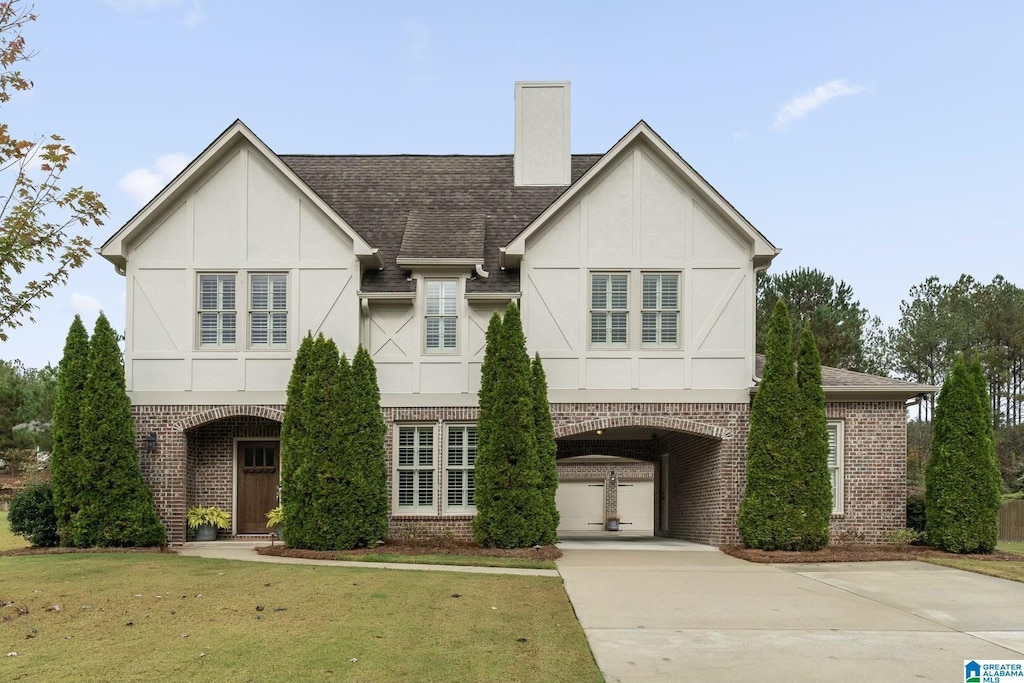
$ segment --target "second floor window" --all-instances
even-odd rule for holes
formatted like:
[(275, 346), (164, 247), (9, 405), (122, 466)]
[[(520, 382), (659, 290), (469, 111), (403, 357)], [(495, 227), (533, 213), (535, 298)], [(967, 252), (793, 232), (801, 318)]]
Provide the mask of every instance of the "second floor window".
[(646, 346), (678, 346), (679, 299), (678, 274), (654, 273), (644, 273), (642, 277), (642, 310), (641, 314), (642, 330), (642, 343)]
[(426, 280), (425, 284), (426, 288), (425, 347), (427, 351), (438, 352), (453, 352), (457, 350), (457, 300), (458, 282), (454, 279), (449, 280)]
[(250, 279), (250, 347), (262, 347), (287, 346), (288, 313), (287, 278), (286, 274), (251, 274)]
[(591, 307), (590, 338), (591, 344), (599, 346), (625, 346), (627, 342), (628, 314), (628, 283), (629, 275), (625, 273), (596, 273), (591, 275)]
[(234, 274), (211, 274), (199, 274), (199, 342), (201, 347), (235, 346), (236, 341), (236, 282)]

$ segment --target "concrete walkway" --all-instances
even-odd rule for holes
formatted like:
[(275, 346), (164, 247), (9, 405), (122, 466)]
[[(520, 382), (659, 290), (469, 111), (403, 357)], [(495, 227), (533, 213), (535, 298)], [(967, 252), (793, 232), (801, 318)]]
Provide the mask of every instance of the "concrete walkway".
[(747, 563), (717, 552), (683, 552), (567, 549), (558, 564), (570, 598), (607, 683), (700, 680), (731, 681), (962, 681), (964, 659), (1024, 659), (1024, 584), (916, 562), (863, 563), (767, 566)]
[(263, 542), (228, 541), (216, 541), (208, 543), (187, 543), (176, 551), (181, 556), (288, 564), (314, 564), (320, 566), (349, 567), (365, 569), (391, 569), (429, 571), (443, 571), (486, 574), (503, 574), (558, 577), (559, 573), (555, 570), (438, 565), (424, 564), (406, 564), (379, 562), (341, 561), (282, 557), (261, 555), (256, 552), (256, 547), (270, 544)]

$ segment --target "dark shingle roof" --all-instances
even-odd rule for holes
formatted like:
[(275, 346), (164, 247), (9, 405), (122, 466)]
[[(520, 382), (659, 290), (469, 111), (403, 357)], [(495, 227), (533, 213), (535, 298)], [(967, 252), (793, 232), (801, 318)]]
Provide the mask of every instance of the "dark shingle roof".
[(442, 209), (412, 209), (408, 213), (404, 234), (398, 254), (399, 259), (424, 259), (428, 258), (473, 259), (483, 262), (485, 234), (487, 217), (485, 213), (476, 211), (462, 211)]
[[(379, 249), (386, 265), (383, 271), (366, 270), (360, 288), (366, 292), (411, 291), (414, 287), (407, 274), (395, 265), (397, 255), (426, 257), (457, 254), (473, 248), (465, 243), (476, 239), (472, 221), (458, 219), (450, 221), (426, 220), (427, 216), (451, 212), (453, 216), (484, 216), (484, 267), (490, 277), (468, 281), (467, 290), (471, 292), (519, 292), (519, 271), (501, 271), (498, 265), (498, 249), (508, 243), (568, 188), (564, 187), (515, 187), (513, 183), (513, 156), (326, 156), (280, 155), (280, 159), (372, 246)], [(573, 183), (603, 155), (572, 155), (572, 179)], [(404, 242), (412, 211), (414, 229), (407, 246)], [(472, 228), (467, 236), (464, 231), (468, 224)], [(413, 253), (422, 247), (427, 253)]]
[[(905, 390), (910, 395), (921, 393), (932, 393), (936, 387), (864, 373), (835, 368), (822, 365), (822, 385), (826, 388), (839, 388), (862, 389), (866, 392), (873, 390), (896, 391)], [(755, 354), (755, 374), (759, 377), (763, 376), (766, 357), (762, 354)]]

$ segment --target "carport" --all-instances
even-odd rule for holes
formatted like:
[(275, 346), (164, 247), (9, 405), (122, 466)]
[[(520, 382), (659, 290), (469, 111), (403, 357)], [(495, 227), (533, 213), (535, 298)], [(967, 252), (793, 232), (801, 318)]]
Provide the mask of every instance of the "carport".
[[(722, 440), (726, 435), (721, 428), (691, 421), (667, 418), (632, 417), (615, 420), (609, 418), (562, 427), (557, 430), (559, 486), (557, 502), (561, 518), (558, 535), (563, 538), (589, 534), (602, 534), (677, 538), (705, 544), (721, 544), (725, 529), (732, 526), (735, 513), (727, 502), (727, 492), (732, 489), (723, 479)], [(607, 532), (609, 519), (618, 523), (619, 532)]]

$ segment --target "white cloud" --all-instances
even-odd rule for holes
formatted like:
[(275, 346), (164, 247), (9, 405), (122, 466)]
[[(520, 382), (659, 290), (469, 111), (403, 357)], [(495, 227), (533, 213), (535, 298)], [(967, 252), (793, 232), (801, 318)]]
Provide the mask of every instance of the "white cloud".
[(777, 115), (773, 126), (777, 129), (784, 129), (793, 121), (803, 118), (813, 111), (835, 98), (860, 94), (866, 90), (864, 86), (849, 84), (846, 79), (837, 79), (819, 86), (810, 91), (796, 97), (782, 106)]
[(151, 169), (143, 168), (132, 169), (119, 180), (119, 188), (130, 195), (139, 203), (144, 203), (150, 200), (173, 178), (188, 164), (188, 158), (181, 152), (159, 156)]
[(206, 16), (203, 10), (202, 0), (106, 0), (107, 5), (119, 12), (131, 13), (169, 8), (183, 8), (187, 11), (182, 21), (187, 28), (194, 29), (205, 20)]
[(75, 291), (71, 294), (69, 305), (73, 313), (80, 315), (86, 320), (90, 320), (97, 317), (102, 307), (100, 300), (95, 297)]

